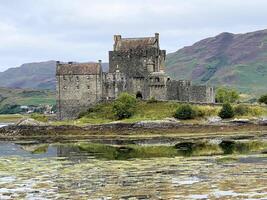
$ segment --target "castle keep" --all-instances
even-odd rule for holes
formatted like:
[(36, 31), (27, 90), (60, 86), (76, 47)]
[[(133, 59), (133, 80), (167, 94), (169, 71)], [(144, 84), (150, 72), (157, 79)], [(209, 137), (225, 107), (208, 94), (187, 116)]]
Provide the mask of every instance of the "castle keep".
[(79, 113), (86, 110), (91, 106), (103, 100), (112, 100), (117, 98), (120, 93), (126, 92), (135, 96), (141, 99), (147, 100), (153, 97), (158, 100), (174, 100), (184, 102), (214, 103), (214, 89), (205, 85), (192, 85), (191, 81), (185, 80), (178, 81), (170, 79), (165, 73), (165, 67), (166, 51), (160, 49), (159, 42), (159, 35), (157, 32), (154, 37), (134, 38), (123, 38), (119, 35), (114, 35), (114, 42), (113, 51), (109, 51), (109, 72), (102, 72), (102, 64), (100, 60), (98, 63), (73, 63), (75, 62), (63, 63), (57, 62), (57, 68), (56, 72), (57, 82), (57, 104), (58, 110), (57, 114), (58, 119), (72, 119), (77, 117)]

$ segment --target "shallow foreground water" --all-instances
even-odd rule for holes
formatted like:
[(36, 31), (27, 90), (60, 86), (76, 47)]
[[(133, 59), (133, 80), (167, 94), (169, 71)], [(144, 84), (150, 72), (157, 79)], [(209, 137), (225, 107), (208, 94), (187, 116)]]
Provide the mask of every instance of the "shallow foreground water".
[(8, 126), (8, 123), (1, 123), (0, 121), (0, 128), (3, 127)]
[(116, 147), (94, 144), (33, 144), (0, 142), (0, 199), (95, 199), (217, 199), (267, 199), (267, 154), (258, 153), (239, 155), (194, 156), (190, 157), (179, 156), (173, 153), (173, 149), (169, 147), (144, 149), (135, 147)]

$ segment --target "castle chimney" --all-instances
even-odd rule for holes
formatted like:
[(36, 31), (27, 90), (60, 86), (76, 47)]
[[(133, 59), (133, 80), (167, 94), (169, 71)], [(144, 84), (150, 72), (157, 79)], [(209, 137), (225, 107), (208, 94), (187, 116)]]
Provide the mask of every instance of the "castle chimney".
[(155, 37), (159, 42), (159, 33), (155, 33)]

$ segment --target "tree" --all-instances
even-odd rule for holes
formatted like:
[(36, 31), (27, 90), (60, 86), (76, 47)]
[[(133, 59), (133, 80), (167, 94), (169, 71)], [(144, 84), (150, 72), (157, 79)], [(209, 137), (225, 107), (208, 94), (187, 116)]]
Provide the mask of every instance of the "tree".
[(236, 90), (228, 88), (223, 87), (216, 89), (216, 94), (215, 96), (216, 102), (220, 103), (224, 103), (228, 102), (229, 103), (233, 103), (240, 99), (238, 92)]
[(130, 95), (127, 93), (122, 93), (115, 101), (113, 104), (112, 109), (115, 116), (119, 119), (129, 118), (130, 117), (135, 113), (136, 107), (137, 102), (135, 97)]
[(178, 119), (186, 120), (188, 119), (192, 119), (196, 116), (196, 112), (195, 111), (192, 107), (191, 105), (187, 104), (183, 104), (179, 106), (176, 111), (174, 117)]
[(230, 103), (224, 103), (221, 110), (220, 109), (219, 116), (223, 119), (228, 119), (234, 117), (234, 110)]
[(259, 104), (260, 103), (263, 103), (267, 105), (267, 94), (263, 95), (258, 99)]

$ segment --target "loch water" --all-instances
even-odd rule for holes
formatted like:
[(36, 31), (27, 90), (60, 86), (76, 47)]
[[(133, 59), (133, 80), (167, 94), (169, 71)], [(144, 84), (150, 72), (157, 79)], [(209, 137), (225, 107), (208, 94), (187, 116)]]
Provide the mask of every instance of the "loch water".
[(96, 200), (105, 199), (174, 199), (267, 199), (267, 156), (263, 151), (255, 153), (216, 155), (203, 156), (184, 154), (179, 153), (176, 148), (169, 146), (144, 146), (140, 145), (118, 146), (83, 142), (42, 144), (31, 141), (18, 141), (14, 142), (0, 142), (0, 199), (27, 199), (31, 200), (40, 199), (92, 199)]

